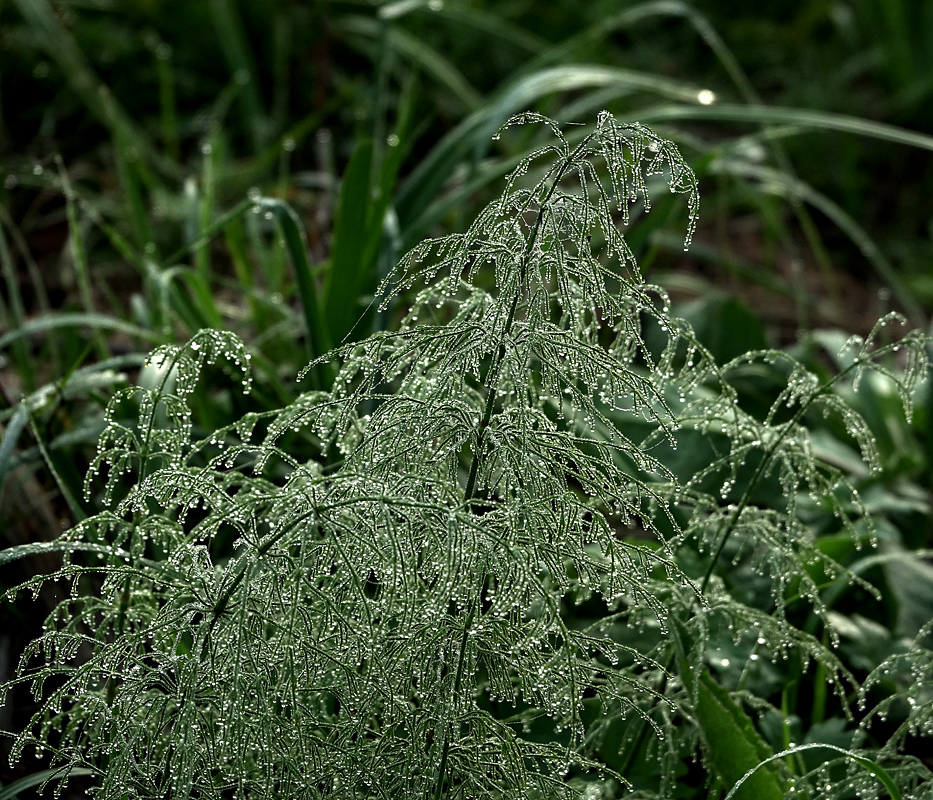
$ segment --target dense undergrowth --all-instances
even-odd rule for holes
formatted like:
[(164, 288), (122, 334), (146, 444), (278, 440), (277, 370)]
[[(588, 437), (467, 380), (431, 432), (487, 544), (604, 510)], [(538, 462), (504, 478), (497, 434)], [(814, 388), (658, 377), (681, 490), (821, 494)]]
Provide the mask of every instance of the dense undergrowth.
[[(650, 203), (647, 179), (660, 175), (688, 198), (691, 236), (698, 207), (696, 179), (673, 145), (639, 124), (621, 125), (604, 112), (593, 131), (572, 142), (548, 118), (526, 113), (508, 123), (544, 123), (556, 139), (528, 155), (507, 178), (505, 190), (464, 233), (426, 241), (409, 252), (380, 285), (381, 310), (397, 288), (426, 282), (397, 333), (378, 333), (313, 360), (300, 377), (337, 363), (330, 390), (305, 392), (280, 411), (249, 412), (228, 426), (194, 435), (188, 402), (204, 364), (221, 364), (250, 391), (250, 355), (234, 335), (209, 329), (158, 350), (146, 361), (153, 383), (119, 390), (107, 404), (104, 430), (84, 488), (87, 502), (104, 467), (104, 508), (53, 541), (6, 549), (0, 561), (61, 550), (65, 565), (6, 594), (56, 580), (72, 587), (25, 655), (26, 674), (42, 707), (15, 741), (14, 759), (29, 745), (53, 746), (53, 768), (89, 770), (104, 798), (210, 797), (615, 797), (628, 788), (651, 797), (674, 797), (687, 763), (701, 753), (706, 780), (748, 798), (875, 796), (879, 783), (917, 797), (933, 789), (933, 773), (902, 749), (906, 738), (931, 732), (929, 624), (921, 627), (907, 652), (890, 655), (864, 682), (867, 687), (896, 671), (910, 681), (855, 720), (849, 694), (864, 692), (843, 658), (830, 593), (856, 586), (881, 601), (882, 593), (820, 545), (814, 517), (831, 520), (823, 535), (856, 552), (879, 543), (862, 496), (842, 470), (817, 455), (804, 417), (817, 411), (837, 419), (871, 474), (881, 466), (874, 439), (863, 418), (833, 389), (878, 374), (910, 411), (916, 386), (927, 370), (926, 342), (914, 333), (882, 344), (885, 327), (904, 318), (889, 314), (865, 340), (850, 338), (836, 355), (849, 363), (824, 382), (781, 350), (752, 351), (719, 366), (660, 288), (644, 285), (612, 210), (627, 224), (631, 202)], [(708, 668), (724, 649), (744, 665), (735, 692), (760, 716), (779, 710), (755, 687), (763, 663), (789, 662), (784, 680), (797, 681), (813, 663), (860, 742), (814, 770), (780, 770), (749, 716)], [(760, 369), (787, 382), (760, 418), (742, 408), (733, 380)], [(911, 706), (891, 739), (871, 747), (871, 721), (903, 697)], [(298, 433), (313, 441), (320, 457), (300, 462), (287, 444)], [(675, 475), (676, 451), (704, 454), (688, 478)], [(786, 613), (801, 605), (810, 618), (799, 628)], [(779, 486), (779, 501), (759, 504), (768, 483)], [(740, 579), (726, 582), (717, 568), (722, 559)], [(65, 680), (46, 698), (42, 687), (57, 676)], [(482, 273), (492, 271), (492, 291), (478, 284)]]
[[(557, 608), (569, 631), (600, 633), (642, 654), (654, 653), (629, 704), (678, 734), (658, 740), (622, 703), (603, 718), (599, 692), (580, 689), (581, 718), (559, 735), (543, 719), (517, 736), (547, 748), (584, 728), (582, 751), (644, 792), (724, 793), (741, 770), (706, 740), (744, 741), (758, 759), (795, 749), (763, 769), (787, 793), (813, 784), (843, 796), (851, 772), (869, 797), (868, 771), (827, 746), (861, 749), (916, 795), (929, 767), (929, 730), (911, 725), (929, 711), (931, 394), (888, 314), (893, 307), (926, 328), (932, 296), (926, 228), (930, 200), (918, 188), (933, 142), (922, 130), (931, 90), (923, 81), (924, 27), (905, 25), (899, 2), (765, 20), (703, 16), (686, 3), (523, 15), (519, 7), (476, 3), (121, 5), (18, 0), (0, 5), (0, 522), (4, 547), (53, 540), (61, 531), (100, 517), (133, 483), (116, 481), (111, 498), (84, 477), (104, 431), (134, 423), (139, 398), (176, 390), (148, 354), (154, 346), (175, 353), (182, 364), (213, 347), (207, 328), (234, 332), (252, 374), (251, 393), (215, 364), (184, 397), (193, 441), (203, 444), (192, 466), (207, 467), (220, 443), (209, 442), (255, 413), (264, 421), (308, 391), (331, 392), (342, 362), (319, 358), (339, 344), (375, 337), (387, 347), (422, 324), (456, 323), (453, 298), (419, 313), (417, 287), (401, 286), (383, 308), (379, 289), (402, 256), (425, 237), (468, 229), (518, 162), (553, 140), (539, 125), (491, 135), (514, 112), (533, 107), (568, 124), (562, 134), (576, 147), (605, 107), (620, 125), (639, 120), (676, 145), (704, 189), (704, 216), (688, 254), (676, 229), (688, 215), (689, 192), (654, 194), (650, 215), (636, 203), (623, 233), (631, 258), (626, 273), (602, 232), (573, 253), (589, 249), (605, 269), (610, 297), (641, 296), (638, 323), (621, 362), (645, 381), (670, 345), (672, 390), (684, 368), (697, 384), (682, 395), (657, 388), (664, 413), (650, 419), (596, 404), (608, 424), (588, 430), (595, 440), (644, 444), (650, 462), (615, 457), (611, 469), (652, 486), (657, 507), (610, 519), (614, 546), (649, 548), (661, 540), (691, 589), (666, 588), (663, 605), (688, 626), (621, 624), (574, 568), (564, 576), (573, 583)], [(68, 590), (46, 583), (35, 604), (22, 595), (1, 609), (0, 682)], [(320, 464), (323, 486), (340, 475), (342, 455), (302, 427), (282, 431), (280, 444), (296, 465)], [(56, 571), (61, 557), (49, 551), (4, 563), (0, 589)], [(26, 682), (9, 692), (0, 727), (19, 732), (38, 708)], [(729, 615), (735, 606), (766, 613), (789, 637), (785, 655), (773, 630), (762, 643), (744, 637), (753, 621)], [(574, 473), (597, 461), (572, 459), (564, 464), (568, 503), (597, 503)], [(221, 524), (208, 551), (213, 564), (235, 564), (235, 532)], [(473, 291), (475, 315), (494, 312), (493, 271), (478, 270)], [(600, 308), (584, 333), (609, 347), (611, 322), (590, 290), (575, 300)], [(49, 767), (49, 753), (1, 765), (3, 784)], [(788, 58), (753, 43), (823, 39)], [(477, 516), (499, 520), (504, 499), (483, 493)], [(496, 718), (532, 713), (492, 699), (479, 707)], [(376, 419), (387, 397), (360, 398), (359, 418)], [(480, 403), (487, 358), (462, 401)], [(92, 558), (78, 589), (101, 593)], [(289, 468), (273, 459), (271, 485), (283, 491)], [(470, 478), (465, 450), (455, 457), (462, 489)], [(686, 337), (696, 346), (693, 366), (672, 339)], [(541, 367), (530, 364), (529, 386), (545, 394)], [(876, 356), (855, 390), (856, 359)], [(652, 438), (660, 423), (676, 428), (671, 442)], [(159, 411), (154, 431), (184, 422)], [(642, 297), (639, 272), (663, 288)], [(189, 511), (185, 529), (203, 522), (204, 509)], [(530, 189), (543, 174), (534, 167), (519, 185)], [(569, 433), (552, 403), (544, 417)], [(787, 63), (830, 80), (803, 80)], [(294, 378), (307, 361), (319, 360), (300, 384)], [(675, 702), (653, 708), (650, 691)], [(588, 459), (605, 457), (600, 447), (583, 448)]]

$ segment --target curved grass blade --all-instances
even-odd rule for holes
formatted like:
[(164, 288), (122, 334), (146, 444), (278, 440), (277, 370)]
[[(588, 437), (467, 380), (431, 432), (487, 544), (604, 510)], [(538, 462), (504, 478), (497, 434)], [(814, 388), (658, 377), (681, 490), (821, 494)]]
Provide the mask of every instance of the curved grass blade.
[(656, 0), (634, 6), (614, 15), (604, 17), (590, 27), (542, 53), (528, 64), (527, 69), (539, 70), (550, 64), (573, 60), (573, 53), (588, 53), (594, 46), (622, 29), (655, 17), (682, 17), (689, 23), (718, 59), (745, 100), (751, 103), (759, 102), (758, 97), (736, 58), (705, 15), (679, 0)]
[[(56, 552), (84, 552), (110, 555), (120, 558), (130, 556), (128, 552), (120, 548), (116, 548), (110, 544), (101, 544), (92, 542), (74, 541), (60, 538), (52, 541), (33, 542), (26, 544), (17, 545), (0, 550), (0, 566), (32, 555)], [(145, 563), (146, 559), (141, 559), (141, 563)]]
[(637, 114), (639, 121), (648, 122), (679, 120), (691, 120), (758, 123), (756, 124), (774, 123), (794, 125), (811, 129), (840, 131), (927, 150), (933, 151), (933, 136), (882, 123), (842, 114), (789, 107), (749, 106), (713, 103), (708, 105), (669, 106), (638, 109)]
[(489, 146), (492, 136), (505, 120), (515, 112), (531, 106), (542, 97), (553, 93), (614, 86), (633, 91), (643, 91), (678, 100), (698, 102), (700, 90), (687, 84), (639, 71), (595, 65), (570, 65), (547, 69), (524, 76), (505, 87), (500, 93), (450, 131), (419, 164), (406, 181), (398, 195), (396, 207), (403, 233), (403, 249), (409, 249), (427, 233), (422, 215), (456, 167), (470, 151), (481, 151)]
[(495, 36), (519, 48), (534, 53), (540, 53), (550, 46), (548, 41), (498, 15), (461, 4), (441, 4), (433, 5), (425, 0), (399, 0), (382, 5), (378, 10), (378, 17), (384, 20), (398, 19), (409, 13), (417, 11), (427, 11), (433, 19), (442, 19), (452, 23), (460, 29), (466, 27), (472, 28), (488, 36)]
[[(137, 352), (110, 358), (95, 362), (85, 367), (73, 369), (70, 373), (56, 380), (46, 383), (31, 393), (23, 397), (21, 401), (32, 413), (57, 400), (69, 400), (78, 397), (85, 397), (95, 391), (110, 391), (115, 384), (127, 382), (127, 377), (120, 369), (137, 369), (142, 367), (146, 359), (146, 354)], [(11, 420), (18, 409), (19, 405), (0, 412), (0, 422)], [(55, 443), (62, 443), (63, 437), (83, 435), (79, 426), (56, 437)], [(85, 351), (85, 355), (90, 352), (89, 346)]]
[(152, 342), (161, 341), (161, 336), (153, 331), (98, 313), (93, 314), (74, 312), (57, 314), (41, 317), (26, 323), (19, 328), (0, 337), (0, 350), (31, 335), (58, 328), (85, 326), (97, 329), (119, 331)]
[(5, 787), (0, 787), (0, 800), (15, 800), (21, 792), (49, 781), (60, 775), (64, 777), (92, 775), (97, 774), (97, 770), (81, 767), (70, 769), (60, 767), (42, 771), (18, 780)]
[(532, 53), (540, 53), (550, 46), (549, 42), (524, 28), (514, 24), (502, 16), (463, 4), (445, 3), (436, 10), (432, 8), (430, 12), (434, 18), (444, 19), (455, 25), (458, 32), (464, 27), (470, 27), (486, 36), (495, 36), (516, 47)]
[(734, 797), (746, 780), (750, 779), (755, 772), (769, 763), (804, 750), (819, 748), (827, 748), (838, 752), (854, 761), (864, 768), (873, 777), (878, 778), (890, 796), (891, 800), (902, 800), (902, 797), (890, 774), (877, 763), (869, 759), (851, 752), (835, 745), (823, 743), (810, 743), (796, 746), (771, 756), (749, 771), (735, 784), (723, 800), (730, 800)]

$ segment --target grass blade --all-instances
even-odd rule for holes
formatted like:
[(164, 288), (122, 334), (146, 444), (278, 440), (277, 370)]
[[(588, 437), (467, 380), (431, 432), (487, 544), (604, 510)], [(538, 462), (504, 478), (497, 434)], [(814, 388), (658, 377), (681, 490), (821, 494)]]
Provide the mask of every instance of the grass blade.
[(45, 462), (70, 510), (73, 518), (73, 524), (77, 524), (85, 520), (87, 516), (68, 486), (62, 478), (51, 457), (31, 416), (29, 416), (28, 423), (31, 431)]
[(158, 342), (161, 337), (153, 331), (98, 313), (93, 314), (74, 312), (72, 313), (60, 313), (44, 316), (30, 321), (0, 337), (0, 350), (37, 333), (65, 327), (90, 327), (94, 329), (119, 331), (152, 342)]
[[(373, 155), (373, 144), (366, 141), (359, 144), (349, 163), (344, 176), (338, 201), (329, 271), (324, 290), (327, 328), (331, 342), (340, 342), (351, 328), (357, 315), (357, 299), (363, 287), (372, 282), (372, 262), (366, 257), (372, 232), (369, 220), (371, 215), (372, 195), (370, 180)], [(375, 229), (377, 237), (381, 232), (381, 225)]]
[[(200, 239), (203, 235), (203, 231), (210, 228), (215, 199), (215, 176), (217, 169), (216, 161), (222, 146), (219, 128), (214, 127), (211, 131), (207, 142), (202, 146), (203, 164), (200, 192), (200, 199), (196, 222), (197, 236), (192, 238)], [(195, 250), (195, 271), (209, 284), (211, 271), (208, 246), (202, 245)]]
[(654, 75), (633, 70), (593, 65), (570, 65), (547, 69), (524, 76), (509, 85), (497, 96), (472, 114), (446, 135), (412, 172), (399, 193), (396, 206), (403, 234), (403, 249), (409, 249), (427, 234), (421, 216), (457, 166), (468, 153), (478, 148), (480, 152), (489, 147), (492, 135), (511, 114), (534, 105), (537, 100), (549, 94), (613, 86), (629, 91), (644, 91), (673, 99), (698, 102), (699, 90), (693, 86)]
[(0, 442), (0, 497), (9, 468), (15, 446), (20, 434), (27, 423), (29, 416), (28, 406), (22, 402), (16, 409)]
[[(302, 223), (294, 210), (285, 202), (272, 198), (259, 198), (254, 202), (258, 207), (266, 209), (273, 214), (283, 234), (286, 254), (292, 266), (298, 288), (300, 302), (305, 321), (308, 338), (309, 355), (312, 360), (328, 352), (331, 348), (331, 343), (314, 280), (305, 243), (305, 235)], [(319, 383), (317, 388), (329, 386), (333, 379), (332, 370), (328, 364), (320, 364), (314, 372)]]
[[(14, 265), (2, 224), (0, 224), (0, 266), (6, 286), (6, 296), (9, 306), (4, 315), (9, 314), (10, 319), (3, 322), (14, 331), (21, 329), (25, 323), (25, 311), (16, 276)], [(18, 374), (23, 376), (25, 387), (30, 390), (35, 387), (34, 365), (22, 340), (16, 342), (13, 353), (15, 359), (18, 365)]]
[(230, 222), (241, 216), (248, 210), (254, 206), (253, 200), (247, 199), (242, 201), (200, 231), (198, 238), (188, 243), (164, 260), (166, 264), (174, 265), (184, 256), (206, 245), (217, 232), (227, 227)]
[(269, 322), (267, 312), (255, 297), (254, 288), (253, 272), (249, 264), (246, 239), (242, 220), (236, 215), (228, 221), (224, 227), (225, 242), (232, 261), (238, 285), (245, 295), (249, 306), (253, 326), (259, 334), (267, 327)]
[(179, 167), (156, 151), (144, 133), (134, 125), (130, 118), (91, 68), (73, 39), (59, 21), (47, 0), (13, 0), (22, 16), (33, 30), (49, 55), (59, 66), (70, 87), (81, 99), (98, 121), (114, 132), (122, 130), (145, 157), (151, 161), (165, 174), (175, 179), (183, 178)]
[[(177, 274), (184, 280), (190, 291), (190, 300), (200, 327), (223, 328), (223, 321), (214, 301), (210, 287), (206, 280), (197, 272), (184, 268), (178, 268)], [(179, 293), (179, 297), (185, 297), (184, 293)]]
[(804, 182), (794, 177), (772, 169), (743, 162), (719, 159), (711, 165), (711, 170), (760, 179), (765, 190), (795, 196), (819, 210), (847, 235), (871, 264), (880, 278), (890, 289), (915, 326), (922, 326), (924, 321), (923, 310), (910, 291), (905, 287), (893, 266), (865, 230), (837, 204)]
[(15, 800), (21, 792), (53, 779), (58, 775), (80, 776), (97, 774), (97, 771), (89, 768), (80, 767), (68, 770), (66, 766), (45, 770), (23, 778), (5, 787), (0, 787), (0, 800)]
[(150, 257), (156, 257), (156, 247), (143, 192), (142, 181), (136, 149), (123, 130), (118, 128), (114, 131), (113, 147), (120, 179), (126, 198), (137, 246)]
[[(77, 215), (75, 193), (60, 155), (56, 160), (62, 185), (65, 193), (67, 215), (69, 227), (69, 243), (79, 291), (85, 312), (94, 314), (94, 308), (90, 285), (87, 255)], [(103, 336), (99, 329), (95, 329), (93, 333), (95, 347), (99, 359), (106, 359), (110, 354), (109, 349)]]
[(179, 140), (177, 114), (177, 106), (175, 92), (175, 74), (172, 59), (173, 52), (171, 46), (164, 42), (156, 40), (153, 49), (156, 60), (156, 68), (159, 84), (160, 119), (162, 134), (162, 141), (168, 158), (177, 162), (179, 155)]
[[(474, 111), (482, 105), (483, 99), (479, 92), (472, 87), (460, 71), (441, 54), (416, 37), (401, 29), (393, 26), (385, 33), (392, 48), (411, 62), (417, 65), (429, 75), (454, 98), (468, 111)], [(382, 28), (387, 22), (361, 16), (347, 16), (335, 22), (336, 26), (351, 34), (355, 34), (368, 38), (377, 39), (383, 35)]]
[(817, 130), (835, 130), (933, 151), (933, 136), (908, 130), (891, 125), (842, 114), (789, 107), (747, 106), (714, 103), (709, 105), (686, 105), (638, 109), (637, 114), (638, 120), (647, 123), (660, 121), (685, 120), (789, 124)]
[(218, 39), (234, 78), (243, 88), (241, 99), (247, 118), (255, 152), (260, 152), (265, 144), (266, 136), (266, 115), (258, 87), (257, 73), (243, 29), (234, 6), (229, 0), (211, 0), (211, 10), (217, 31)]
[[(549, 46), (548, 41), (511, 22), (502, 15), (493, 13), (463, 4), (444, 3), (440, 8), (430, 10), (432, 17), (448, 20), (458, 33), (465, 27), (472, 28), (481, 33), (484, 37), (493, 36), (499, 38), (513, 46), (531, 53), (539, 53)], [(380, 16), (383, 10), (385, 6), (380, 9)]]

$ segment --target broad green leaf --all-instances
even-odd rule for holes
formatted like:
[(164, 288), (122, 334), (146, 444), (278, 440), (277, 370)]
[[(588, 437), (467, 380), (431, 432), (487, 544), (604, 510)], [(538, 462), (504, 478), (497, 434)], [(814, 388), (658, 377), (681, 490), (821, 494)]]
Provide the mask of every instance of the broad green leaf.
[[(696, 716), (706, 742), (709, 760), (716, 774), (725, 786), (733, 786), (771, 754), (754, 727), (751, 720), (741, 707), (733, 700), (729, 693), (712, 679), (705, 669), (698, 683)], [(735, 794), (738, 800), (784, 800), (783, 783), (775, 766), (770, 765), (749, 776)]]
[[(897, 601), (897, 618), (895, 631), (899, 636), (915, 637), (920, 629), (933, 618), (933, 567), (926, 563), (916, 554), (912, 557), (905, 553), (903, 558), (893, 558), (885, 562), (883, 567), (887, 581)], [(897, 552), (901, 552), (891, 543), (888, 547)]]
[(748, 352), (769, 349), (764, 327), (760, 319), (738, 300), (722, 295), (712, 294), (705, 298), (691, 303), (679, 310), (681, 315), (691, 323), (698, 338), (710, 351), (718, 363), (724, 364)]

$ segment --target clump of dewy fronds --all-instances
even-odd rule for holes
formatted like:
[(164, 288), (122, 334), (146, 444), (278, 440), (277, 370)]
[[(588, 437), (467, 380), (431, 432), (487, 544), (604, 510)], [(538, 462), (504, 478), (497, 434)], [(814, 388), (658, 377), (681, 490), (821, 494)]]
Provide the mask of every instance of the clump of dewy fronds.
[[(232, 335), (203, 330), (183, 346), (163, 348), (152, 357), (162, 380), (114, 398), (87, 490), (106, 466), (104, 497), (111, 509), (78, 525), (49, 547), (64, 552), (65, 566), (55, 575), (75, 587), (24, 658), (45, 657), (18, 680), (57, 678), (31, 729), (19, 735), (13, 752), (54, 741), (58, 764), (94, 768), (101, 798), (572, 798), (621, 788), (627, 777), (597, 756), (611, 725), (625, 719), (634, 751), (653, 727), (666, 760), (700, 746), (715, 778), (726, 782), (704, 726), (704, 698), (715, 692), (702, 666), (710, 627), (720, 618), (740, 636), (752, 631), (760, 651), (794, 649), (820, 661), (841, 683), (848, 675), (829, 649), (769, 611), (738, 601), (714, 575), (721, 554), (771, 568), (776, 608), (783, 608), (786, 570), (805, 578), (798, 588), (820, 611), (819, 592), (805, 565), (819, 556), (792, 501), (800, 487), (830, 495), (843, 510), (842, 475), (817, 461), (800, 420), (811, 406), (837, 410), (871, 453), (856, 419), (823, 387), (795, 371), (766, 420), (742, 413), (727, 379), (748, 360), (717, 368), (684, 321), (671, 317), (665, 292), (643, 283), (618, 224), (657, 174), (688, 199), (691, 233), (698, 199), (695, 177), (672, 144), (638, 124), (620, 124), (607, 114), (575, 144), (544, 117), (527, 113), (508, 123), (546, 123), (555, 141), (524, 159), (466, 233), (425, 242), (408, 254), (379, 290), (384, 295), (426, 282), (399, 330), (345, 346), (320, 359), (338, 366), (332, 390), (305, 394), (282, 411), (254, 414), (195, 442), (185, 400), (205, 359), (224, 363), (245, 380), (249, 357)], [(724, 434), (727, 449), (694, 479), (680, 484), (663, 458), (689, 432)], [(758, 509), (751, 501), (753, 486), (774, 471), (789, 494), (785, 509)], [(710, 559), (706, 575), (691, 581), (678, 565), (678, 549), (696, 545)], [(297, 430), (320, 444), (321, 461), (297, 462), (284, 444)], [(571, 624), (566, 603), (595, 599), (606, 612), (593, 626)], [(624, 435), (613, 414), (640, 418), (656, 432), (643, 443)], [(738, 469), (747, 460), (758, 470), (736, 503), (719, 502), (734, 488)], [(649, 632), (644, 648), (624, 643), (620, 625)], [(649, 318), (663, 331), (663, 345), (652, 349), (642, 338)], [(220, 536), (233, 539), (233, 557), (212, 555)], [(877, 351), (864, 346), (853, 369), (872, 365)], [(104, 578), (94, 591), (80, 590), (87, 572)], [(135, 402), (139, 422), (130, 425), (120, 410)], [(136, 478), (122, 497), (114, 497), (125, 473)], [(800, 410), (777, 422), (778, 409)]]

